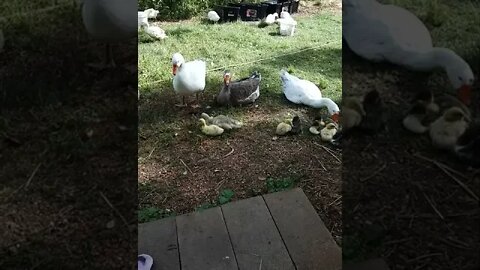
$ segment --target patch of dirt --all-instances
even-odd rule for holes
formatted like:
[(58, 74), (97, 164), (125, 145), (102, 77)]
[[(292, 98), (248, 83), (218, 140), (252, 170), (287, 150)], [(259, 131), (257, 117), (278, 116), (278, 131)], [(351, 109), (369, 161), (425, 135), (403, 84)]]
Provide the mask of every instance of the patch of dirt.
[[(108, 71), (94, 71), (86, 67), (86, 63), (98, 61), (104, 56), (105, 49), (104, 44), (96, 44), (86, 34), (77, 10), (67, 8), (38, 16), (38, 25), (28, 25), (20, 20), (11, 22), (4, 30), (8, 41), (1, 58), (0, 114), (0, 180), (0, 269), (131, 269), (135, 266), (137, 220), (136, 216), (137, 196), (136, 174), (137, 98), (134, 90), (137, 80), (137, 74), (127, 71), (121, 67), (136, 65), (136, 40), (114, 48), (114, 56), (119, 68)], [(61, 21), (60, 26), (47, 29), (49, 24), (41, 20)]]
[[(480, 248), (478, 225), (480, 221), (478, 200), (474, 198), (456, 182), (461, 182), (478, 195), (480, 180), (479, 171), (471, 170), (447, 154), (432, 148), (428, 135), (422, 136), (411, 134), (403, 128), (401, 121), (416, 91), (425, 87), (434, 90), (437, 95), (445, 91), (450, 87), (443, 73), (434, 75), (415, 74), (391, 65), (370, 64), (356, 56), (344, 45), (343, 54), (343, 68), (344, 72), (343, 87), (344, 95), (360, 94), (377, 88), (387, 105), (389, 118), (387, 130), (372, 137), (358, 134), (345, 141), (343, 148), (343, 194), (344, 254), (347, 258), (360, 260), (370, 257), (384, 256), (392, 269), (478, 269), (479, 261), (476, 251)], [(479, 85), (477, 80), (475, 87), (477, 94), (474, 112), (478, 118)], [(446, 172), (427, 159), (445, 164), (449, 168)]]
[[(140, 103), (141, 110), (147, 110), (152, 102), (173, 117), (169, 122), (178, 122), (179, 127), (173, 132), (178, 134), (166, 142), (157, 138), (146, 123), (141, 122), (139, 131), (142, 135), (139, 142), (140, 155), (139, 170), (139, 186), (145, 185), (145, 191), (139, 193), (140, 208), (152, 206), (172, 210), (179, 215), (193, 211), (199, 206), (216, 201), (222, 189), (232, 189), (235, 193), (235, 200), (252, 197), (266, 192), (266, 180), (287, 178), (295, 180), (295, 185), (303, 189), (336, 240), (341, 241), (341, 163), (321, 147), (322, 143), (319, 136), (313, 136), (308, 131), (309, 123), (305, 122), (313, 119), (313, 111), (300, 107), (288, 106), (272, 109), (261, 104), (245, 107), (241, 110), (245, 126), (238, 130), (228, 132), (217, 138), (207, 137), (201, 133), (197, 124), (198, 115), (189, 115), (180, 109), (173, 108), (173, 103), (167, 101), (172, 99), (155, 97), (149, 101), (147, 98)], [(305, 130), (301, 135), (280, 137), (274, 140), (276, 126), (288, 113), (301, 115)], [(335, 156), (341, 159), (341, 151), (332, 150)], [(212, 109), (211, 115), (217, 115), (216, 110)], [(154, 146), (156, 149), (151, 155)]]

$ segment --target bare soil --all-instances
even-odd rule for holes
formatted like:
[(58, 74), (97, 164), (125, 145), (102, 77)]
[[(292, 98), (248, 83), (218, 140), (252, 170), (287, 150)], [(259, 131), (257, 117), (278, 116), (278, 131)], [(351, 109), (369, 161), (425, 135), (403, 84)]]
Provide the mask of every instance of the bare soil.
[[(443, 93), (450, 87), (443, 73), (432, 75), (413, 74), (393, 65), (370, 64), (356, 57), (345, 45), (343, 51), (343, 69), (344, 73), (343, 86), (344, 95), (357, 95), (376, 88), (380, 92), (388, 108), (389, 120), (387, 130), (374, 136), (358, 134), (346, 141), (343, 147), (343, 213), (344, 235), (343, 248), (345, 257), (359, 260), (371, 257), (384, 256), (392, 269), (478, 269), (479, 263), (477, 252), (479, 245), (479, 202), (457, 182), (461, 182), (478, 196), (480, 180), (479, 171), (472, 170), (447, 154), (433, 148), (427, 136), (412, 135), (402, 127), (401, 121), (416, 91), (423, 87), (433, 89), (437, 96)], [(472, 113), (478, 118), (479, 101), (478, 80), (474, 87), (476, 94), (475, 101), (472, 106)], [(435, 164), (435, 161), (445, 165), (442, 169)]]

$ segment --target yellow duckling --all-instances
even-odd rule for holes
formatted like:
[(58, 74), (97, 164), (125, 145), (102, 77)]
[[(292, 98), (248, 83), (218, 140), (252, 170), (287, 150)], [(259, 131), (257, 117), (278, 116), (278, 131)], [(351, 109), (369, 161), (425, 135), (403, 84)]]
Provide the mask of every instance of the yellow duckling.
[(309, 129), (310, 133), (314, 134), (315, 135), (319, 135), (321, 130), (326, 126), (325, 122), (322, 117), (317, 117), (313, 122), (312, 126)]
[(212, 117), (205, 113), (201, 113), (201, 118), (205, 119), (208, 124), (213, 124), (218, 126), (226, 130), (237, 129), (242, 127), (243, 123), (234, 119), (224, 115), (220, 115), (213, 117)]
[(417, 102), (410, 110), (407, 115), (403, 120), (402, 123), (405, 128), (410, 131), (417, 134), (422, 134), (429, 130), (429, 126), (426, 122), (427, 111), (430, 110), (427, 106), (429, 106), (420, 102)]
[(334, 123), (328, 123), (320, 132), (321, 137), (323, 141), (327, 142), (331, 142), (333, 139), (333, 138), (337, 132), (337, 125)]
[(277, 125), (276, 132), (276, 134), (282, 136), (287, 134), (292, 130), (292, 126), (293, 126), (292, 120), (288, 119), (284, 121)]
[(452, 107), (444, 112), (444, 114), (431, 124), (429, 134), (431, 139), (434, 146), (440, 149), (449, 150), (453, 150), (459, 137), (464, 133), (468, 126), (468, 119), (462, 109), (458, 107)]
[(224, 129), (216, 125), (207, 125), (205, 119), (201, 118), (200, 119), (200, 123), (202, 124), (201, 129), (201, 130), (205, 135), (212, 136), (218, 136), (224, 133)]
[(342, 130), (346, 131), (357, 126), (359, 126), (363, 118), (366, 114), (365, 110), (364, 110), (361, 98), (357, 97), (347, 97), (344, 101), (342, 108), (341, 118)]

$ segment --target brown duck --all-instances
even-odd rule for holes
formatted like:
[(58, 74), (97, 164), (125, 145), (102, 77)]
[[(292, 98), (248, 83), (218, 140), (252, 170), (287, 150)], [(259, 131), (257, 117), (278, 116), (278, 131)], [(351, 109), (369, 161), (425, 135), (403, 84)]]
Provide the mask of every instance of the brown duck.
[(260, 94), (260, 88), (261, 76), (257, 71), (253, 72), (251, 76), (246, 78), (241, 79), (233, 82), (231, 80), (231, 74), (227, 69), (224, 73), (224, 85), (216, 100), (218, 104), (223, 105), (229, 106), (234, 105), (232, 106), (247, 104), (255, 102), (258, 98)]

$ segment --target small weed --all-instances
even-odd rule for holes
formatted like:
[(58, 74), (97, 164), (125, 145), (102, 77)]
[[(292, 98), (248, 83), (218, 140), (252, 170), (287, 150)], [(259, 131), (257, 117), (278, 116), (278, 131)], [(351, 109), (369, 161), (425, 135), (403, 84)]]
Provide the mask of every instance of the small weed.
[(287, 177), (289, 178), (282, 178), (276, 179), (268, 178), (266, 182), (267, 191), (268, 193), (272, 193), (282, 191), (293, 188), (295, 183), (295, 179)]
[(226, 203), (230, 202), (234, 195), (234, 192), (230, 189), (223, 189), (218, 198), (218, 202), (221, 206), (222, 205)]
[(175, 213), (168, 209), (162, 209), (155, 207), (146, 207), (148, 208), (143, 208), (138, 211), (138, 221), (139, 223), (143, 223), (167, 217), (173, 216), (176, 214)]

